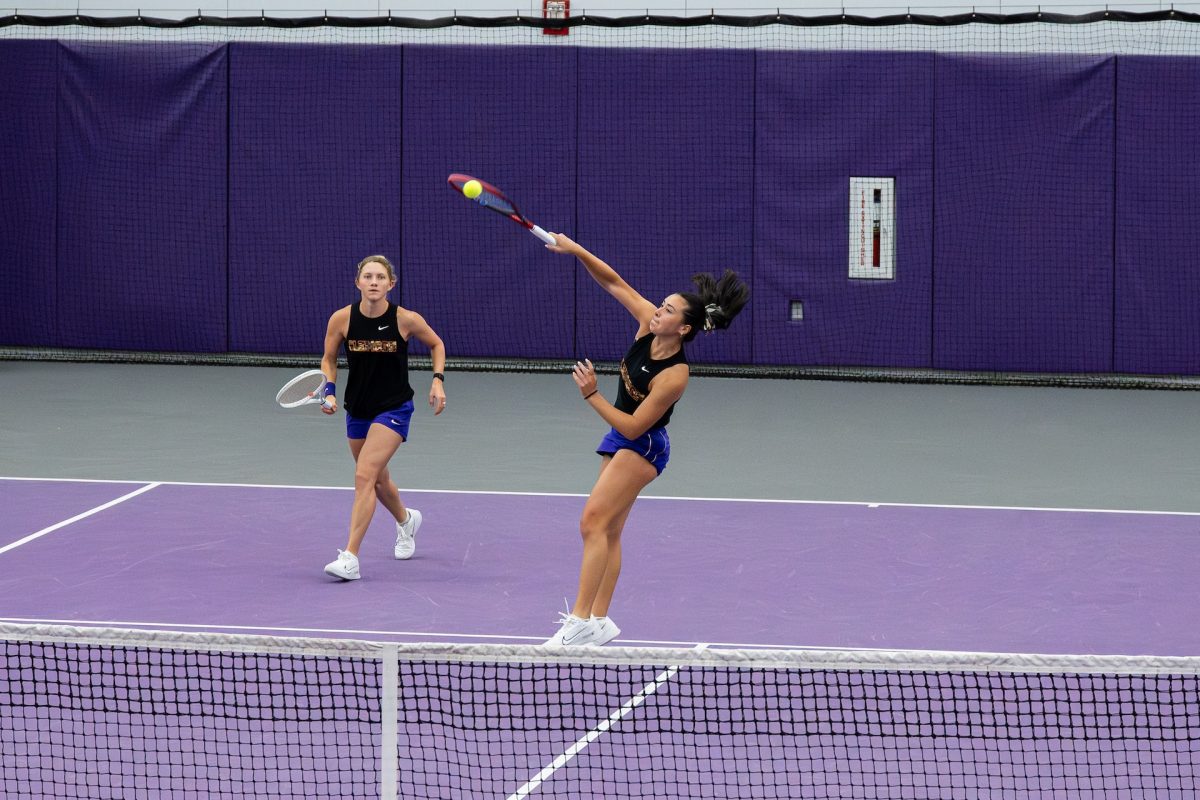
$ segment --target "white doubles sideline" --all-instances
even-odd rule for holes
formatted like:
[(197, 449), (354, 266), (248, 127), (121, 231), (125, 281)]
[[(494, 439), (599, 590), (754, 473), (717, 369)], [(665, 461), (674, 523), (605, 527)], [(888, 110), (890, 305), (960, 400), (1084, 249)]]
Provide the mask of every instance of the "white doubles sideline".
[[(1014, 506), (863, 501), (807, 500), (770, 498), (706, 497), (654, 495), (642, 495), (638, 501), (683, 501), (799, 505), (860, 506), (870, 508), (913, 508), (1030, 511), (1057, 513), (1129, 514), (1164, 516), (1200, 516), (1200, 512), (1168, 511), (1141, 509), (1114, 509), (1062, 507)], [(158, 486), (181, 486), (307, 490), (353, 491), (353, 487), (276, 484), (170, 481), (155, 481), (151, 483), (144, 480), (51, 478), (42, 477), (0, 476), (0, 483), (7, 481), (131, 484), (150, 483), (149, 489)], [(541, 497), (587, 497), (585, 493), (442, 489), (419, 489), (398, 487), (401, 492), (414, 493)]]
[(157, 487), (161, 483), (149, 483), (133, 491), (62, 521), (49, 526), (6, 545), (0, 547), (0, 555), (55, 531), (117, 505)]
[[(521, 800), (536, 790), (558, 770), (564, 766), (586, 747), (605, 733), (636, 708), (644, 703), (646, 699), (676, 675), (680, 667), (676, 665), (667, 668), (657, 675), (654, 680), (647, 684), (637, 693), (595, 727), (590, 730), (566, 750), (547, 765), (528, 781), (509, 796), (506, 800)], [(704, 649), (704, 645), (698, 645), (696, 650)]]

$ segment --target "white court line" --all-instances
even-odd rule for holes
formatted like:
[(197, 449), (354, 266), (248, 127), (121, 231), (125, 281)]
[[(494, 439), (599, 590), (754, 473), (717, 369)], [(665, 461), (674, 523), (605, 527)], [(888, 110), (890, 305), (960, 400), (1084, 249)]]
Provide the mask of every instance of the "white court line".
[(36, 532), (0, 548), (0, 554), (4, 553), (57, 530), (128, 500), (161, 485), (160, 483), (150, 483), (134, 491), (77, 515)]
[[(637, 694), (615, 711), (606, 719), (578, 740), (569, 748), (513, 793), (508, 796), (507, 800), (520, 800), (533, 792), (555, 772), (569, 762), (580, 752), (606, 732), (614, 725), (629, 714), (662, 686), (677, 674), (680, 666), (670, 666), (642, 688)], [(699, 645), (694, 649), (703, 650), (706, 645)]]
[(180, 623), (155, 621), (95, 620), (0, 617), (0, 622), (22, 624), (75, 625), (122, 628), (159, 628), (171, 630), (192, 629), (204, 631), (271, 632), (282, 632), (290, 634), (331, 634), (380, 637), (433, 637), (437, 638), (528, 641), (542, 643), (546, 636), (520, 636), (497, 634), (473, 634), (423, 631), (401, 631), (362, 629), (335, 629), (277, 626), (256, 626), (217, 624)]
[[(683, 501), (793, 505), (861, 506), (868, 508), (914, 508), (1081, 513), (1200, 517), (1200, 512), (1124, 509), (950, 504), (861, 501), (805, 500), (790, 499), (643, 495), (638, 501)], [(157, 481), (152, 485), (228, 488), (353, 491), (353, 487), (275, 484), (163, 481)], [(586, 493), (526, 492), (516, 491), (440, 489), (421, 489), (398, 487), (399, 491), (409, 493), (510, 496), (586, 498)], [(6, 476), (0, 476), (0, 481), (23, 481), (85, 483), (144, 483), (138, 480), (49, 478)]]
[(90, 483), (112, 484), (116, 483), (125, 484), (143, 484), (148, 481), (134, 480), (102, 479), (54, 478), (26, 477), (6, 476), (0, 478), (0, 480), (44, 482)]
[[(529, 636), (498, 634), (476, 634), (422, 631), (403, 631), (360, 629), (334, 629), (276, 626), (257, 626), (139, 621), (0, 617), (0, 623), (47, 625), (88, 626), (131, 629), (146, 628), (173, 631), (186, 630), (234, 632), (268, 632), (309, 635), (318, 638), (322, 635), (342, 635), (358, 637), (385, 637), (400, 638), (505, 641), (519, 644), (525, 642), (541, 644), (545, 639), (545, 635)], [(779, 644), (758, 642), (754, 643), (714, 642), (699, 645), (692, 641), (617, 639), (614, 644), (625, 647), (699, 648), (724, 648), (744, 650), (762, 649), (808, 651), (895, 652), (895, 648), (875, 648), (856, 646)], [(926, 652), (960, 652), (931, 650)]]

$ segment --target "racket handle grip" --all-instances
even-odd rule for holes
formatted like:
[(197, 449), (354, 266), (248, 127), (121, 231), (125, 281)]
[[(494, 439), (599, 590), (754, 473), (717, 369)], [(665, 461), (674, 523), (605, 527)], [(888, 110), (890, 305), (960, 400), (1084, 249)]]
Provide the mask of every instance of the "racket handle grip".
[(551, 245), (557, 244), (556, 240), (553, 236), (537, 225), (533, 225), (530, 229), (532, 233), (545, 243)]

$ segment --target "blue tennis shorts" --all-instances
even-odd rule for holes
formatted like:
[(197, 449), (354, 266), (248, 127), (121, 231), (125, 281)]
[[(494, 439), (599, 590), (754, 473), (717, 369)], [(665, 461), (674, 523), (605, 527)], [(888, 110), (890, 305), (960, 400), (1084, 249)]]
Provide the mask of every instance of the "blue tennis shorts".
[(347, 413), (346, 418), (347, 438), (352, 439), (366, 439), (371, 424), (379, 424), (397, 433), (407, 442), (409, 435), (409, 430), (411, 417), (414, 411), (414, 404), (411, 400), (396, 408), (382, 413), (372, 418), (362, 418), (354, 417)]
[(655, 467), (657, 474), (661, 475), (669, 461), (670, 451), (669, 438), (665, 427), (651, 429), (635, 440), (628, 439), (614, 429), (605, 436), (595, 452), (601, 455), (613, 455), (619, 450), (624, 449), (634, 451), (648, 461)]

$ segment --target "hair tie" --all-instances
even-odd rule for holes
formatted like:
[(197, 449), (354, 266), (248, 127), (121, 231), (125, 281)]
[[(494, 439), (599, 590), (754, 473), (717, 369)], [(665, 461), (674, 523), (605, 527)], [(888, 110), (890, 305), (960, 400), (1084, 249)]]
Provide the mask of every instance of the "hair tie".
[(715, 313), (723, 313), (723, 311), (719, 305), (715, 303), (710, 303), (705, 306), (705, 317), (703, 329), (707, 332), (711, 332), (716, 326), (711, 316)]

